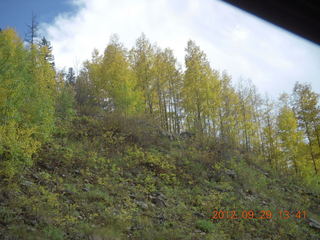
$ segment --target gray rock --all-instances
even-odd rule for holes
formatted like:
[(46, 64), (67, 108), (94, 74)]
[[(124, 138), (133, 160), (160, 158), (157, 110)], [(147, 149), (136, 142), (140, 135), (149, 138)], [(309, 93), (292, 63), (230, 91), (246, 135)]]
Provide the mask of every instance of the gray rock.
[(39, 176), (36, 174), (32, 174), (32, 177), (36, 180), (38, 181), (39, 180)]
[(194, 216), (201, 218), (205, 218), (205, 215), (201, 213), (197, 212), (193, 214), (196, 215)]
[(21, 185), (26, 186), (24, 187), (29, 187), (33, 185), (34, 183), (30, 181), (26, 180), (22, 182)]
[(147, 203), (146, 203), (142, 201), (136, 201), (134, 202), (138, 205), (137, 206), (144, 210), (148, 209), (148, 207)]
[(235, 177), (236, 179), (236, 175), (237, 176), (235, 171), (230, 169), (226, 169), (225, 172), (228, 176), (234, 179)]
[(220, 192), (230, 192), (230, 190), (225, 189), (219, 186), (215, 186), (212, 188)]
[(70, 196), (76, 194), (72, 191), (67, 189), (65, 189), (62, 191), (63, 195)]
[(131, 199), (135, 199), (136, 197), (135, 193), (130, 193), (129, 196)]
[(149, 196), (149, 197), (152, 203), (159, 207), (167, 207), (166, 200), (166, 198), (164, 194), (160, 192), (151, 193), (153, 194)]
[(161, 207), (167, 207), (167, 206), (164, 200), (160, 198), (154, 197), (156, 198), (151, 198), (152, 204), (153, 202), (156, 206)]
[(44, 164), (42, 165), (46, 170), (53, 171), (54, 169), (54, 167), (48, 164)]
[(160, 192), (157, 192), (153, 193), (154, 196), (162, 199), (165, 200), (166, 198), (164, 194)]
[(320, 229), (320, 222), (319, 222), (316, 220), (312, 218), (307, 219), (309, 220), (309, 226), (317, 229)]

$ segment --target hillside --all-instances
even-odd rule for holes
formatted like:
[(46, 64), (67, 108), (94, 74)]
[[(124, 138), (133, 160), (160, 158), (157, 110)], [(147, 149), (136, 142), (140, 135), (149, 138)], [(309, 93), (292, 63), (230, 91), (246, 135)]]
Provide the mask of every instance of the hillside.
[[(268, 167), (258, 164), (254, 155), (241, 153), (234, 149), (226, 149), (218, 155), (220, 146), (209, 141), (205, 146), (193, 138), (171, 140), (166, 136), (159, 134), (158, 128), (142, 120), (132, 119), (122, 123), (115, 123), (113, 118), (105, 117), (98, 120), (91, 118), (83, 118), (73, 122), (66, 131), (55, 136), (53, 141), (43, 146), (37, 156), (35, 165), (31, 168), (14, 183), (7, 185), (1, 185), (0, 222), (0, 239), (109, 239), (282, 239), (319, 239), (320, 235), (319, 225), (312, 225), (310, 218), (319, 222), (320, 204), (320, 195), (306, 188), (294, 179), (287, 176), (276, 176)], [(235, 210), (240, 218), (240, 212), (253, 210), (256, 216), (266, 219), (211, 219), (214, 210), (231, 211)], [(279, 210), (292, 212), (290, 219), (279, 219)], [(267, 219), (269, 215), (264, 215), (259, 211), (270, 211), (274, 214), (271, 219)], [(296, 217), (296, 211), (306, 211), (307, 217), (301, 212), (301, 218)], [(243, 217), (250, 218), (250, 213)]]
[(0, 30), (0, 240), (77, 239), (99, 240), (142, 239), (191, 239), (320, 239), (320, 115), (319, 94), (314, 92), (310, 84), (297, 82), (290, 94), (282, 94), (277, 101), (261, 97), (253, 84), (241, 82), (235, 87), (230, 76), (211, 67), (205, 53), (191, 39), (187, 44), (184, 71), (180, 66), (170, 49), (162, 49), (150, 43), (143, 33), (131, 50), (126, 50), (115, 35), (102, 53), (94, 50), (91, 60), (85, 61), (77, 75), (72, 67), (67, 71), (56, 69), (50, 43), (45, 38), (37, 39), (27, 44), (20, 39), (13, 29)]

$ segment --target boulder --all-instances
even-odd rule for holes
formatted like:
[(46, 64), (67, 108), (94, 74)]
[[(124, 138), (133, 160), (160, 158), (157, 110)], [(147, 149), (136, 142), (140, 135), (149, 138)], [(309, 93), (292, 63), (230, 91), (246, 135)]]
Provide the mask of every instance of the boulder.
[(320, 222), (319, 222), (316, 220), (312, 218), (307, 219), (309, 220), (309, 226), (313, 228), (320, 229)]
[(138, 205), (137, 206), (144, 210), (148, 209), (148, 204), (142, 201), (136, 201), (134, 202)]
[(166, 200), (166, 198), (163, 193), (159, 192), (154, 192), (156, 193), (152, 193), (149, 197), (152, 203), (159, 207), (167, 207)]

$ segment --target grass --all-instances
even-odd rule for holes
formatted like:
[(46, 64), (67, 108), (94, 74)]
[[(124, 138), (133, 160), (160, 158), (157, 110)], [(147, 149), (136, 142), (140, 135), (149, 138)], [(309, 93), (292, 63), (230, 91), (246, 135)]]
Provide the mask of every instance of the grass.
[[(0, 239), (119, 239), (271, 239), (320, 239), (320, 232), (308, 225), (307, 219), (292, 218), (288, 219), (230, 219), (210, 220), (213, 210), (235, 211), (251, 210), (258, 211), (269, 210), (275, 213), (280, 210), (305, 210), (315, 219), (319, 219), (319, 195), (309, 187), (313, 195), (304, 194), (301, 189), (307, 190), (305, 186), (297, 180), (278, 176), (261, 163), (260, 167), (271, 174), (267, 176), (250, 161), (250, 155), (241, 155), (236, 152), (229, 158), (227, 168), (224, 161), (218, 161), (208, 150), (198, 148), (190, 142), (178, 141), (165, 141), (158, 145), (161, 138), (151, 144), (141, 136), (135, 138), (142, 142), (133, 142), (120, 133), (116, 136), (108, 131), (104, 134), (83, 138), (77, 137), (77, 130), (73, 129), (65, 135), (63, 141), (57, 136), (35, 156), (36, 164), (14, 181), (0, 186)], [(78, 129), (85, 136), (89, 136), (84, 126)], [(120, 141), (122, 147), (115, 151)], [(230, 169), (234, 172), (235, 176), (230, 175)]]

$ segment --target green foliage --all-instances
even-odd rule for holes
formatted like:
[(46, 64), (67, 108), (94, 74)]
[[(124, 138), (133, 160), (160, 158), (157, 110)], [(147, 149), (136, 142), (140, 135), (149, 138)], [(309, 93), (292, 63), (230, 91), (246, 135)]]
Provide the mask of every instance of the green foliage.
[(297, 82), (295, 85), (293, 93), (293, 107), (296, 113), (299, 125), (303, 130), (308, 141), (309, 153), (311, 157), (310, 161), (314, 169), (315, 174), (319, 173), (318, 172), (319, 157), (318, 157), (320, 150), (320, 126), (319, 115), (320, 111), (319, 106), (319, 94), (313, 92), (310, 85), (306, 84), (301, 84)]
[(53, 227), (48, 226), (48, 227), (44, 229), (44, 231), (46, 239), (55, 240), (63, 240), (65, 238), (64, 235), (64, 234), (60, 229)]
[(46, 39), (40, 44), (26, 48), (12, 29), (0, 31), (0, 180), (4, 180), (0, 187), (0, 238), (7, 239), (232, 239), (298, 239), (302, 236), (308, 239), (317, 239), (319, 234), (303, 219), (273, 219), (267, 222), (259, 219), (218, 219), (210, 221), (212, 210), (240, 211), (247, 210), (269, 210), (275, 213), (280, 209), (291, 210), (307, 210), (313, 218), (319, 210), (320, 181), (318, 171), (320, 148), (320, 128), (318, 98), (309, 85), (296, 83), (291, 102), (288, 96), (282, 96), (279, 109), (274, 103), (260, 97), (252, 84), (240, 85), (237, 89), (232, 86), (231, 79), (225, 72), (220, 74), (210, 66), (205, 54), (194, 42), (189, 41), (186, 50), (186, 69), (183, 74), (170, 48), (163, 50), (152, 44), (142, 35), (132, 50), (127, 51), (115, 36), (110, 42), (102, 55), (95, 51), (91, 60), (85, 63), (78, 76), (70, 69), (65, 83), (63, 73), (55, 73), (51, 48)]
[(93, 85), (95, 95), (100, 105), (105, 109), (111, 112), (116, 112), (125, 116), (129, 116), (140, 112), (142, 100), (139, 92), (136, 88), (136, 81), (134, 73), (130, 69), (128, 61), (126, 57), (127, 53), (123, 46), (118, 41), (115, 37), (114, 37), (106, 48), (103, 56), (95, 55), (90, 63), (87, 64), (88, 72)]
[(204, 231), (202, 232), (206, 232), (208, 233), (213, 232), (215, 227), (214, 226), (212, 222), (208, 220), (198, 220), (196, 223), (196, 227), (200, 230)]
[(200, 133), (204, 131), (206, 127), (204, 124), (207, 120), (207, 119), (215, 116), (215, 114), (213, 106), (218, 105), (217, 101), (218, 101), (217, 95), (219, 84), (216, 73), (212, 70), (204, 52), (202, 52), (198, 46), (192, 41), (189, 41), (186, 50), (185, 65), (186, 63), (186, 71), (184, 75), (184, 83), (182, 91), (183, 95), (183, 104), (184, 108), (188, 113), (187, 121), (191, 124), (192, 128), (196, 130)]
[(55, 89), (54, 72), (51, 66), (43, 57), (47, 50), (39, 47), (35, 47), (30, 50), (24, 48), (22, 42), (13, 30), (9, 29), (0, 32), (0, 59), (4, 60), (0, 64), (0, 146), (1, 166), (1, 175), (6, 177), (11, 178), (18, 172), (22, 170), (25, 166), (29, 166), (32, 162), (31, 158), (42, 142), (49, 138), (54, 126), (54, 99)]
[(21, 171), (24, 167), (32, 165), (32, 154), (35, 153), (39, 146), (39, 142), (32, 137), (32, 134), (35, 134), (33, 129), (20, 128), (13, 120), (5, 125), (0, 126), (0, 156), (1, 160), (0, 165), (1, 166), (0, 175), (12, 179), (17, 172)]
[(72, 121), (75, 116), (76, 113), (75, 108), (75, 94), (72, 86), (66, 83), (61, 83), (59, 94), (57, 97), (56, 102), (56, 113), (57, 117), (66, 122), (71, 121)]
[(285, 105), (280, 110), (278, 117), (278, 123), (279, 133), (281, 141), (282, 152), (284, 163), (283, 162), (284, 168), (288, 168), (288, 164), (291, 168), (294, 168), (297, 174), (301, 168), (300, 166), (299, 151), (299, 147), (301, 147), (303, 141), (301, 132), (298, 129), (298, 125), (297, 120), (293, 111), (289, 107)]

